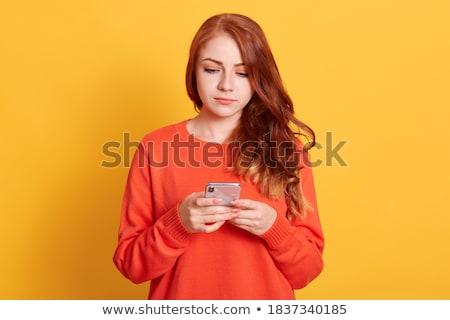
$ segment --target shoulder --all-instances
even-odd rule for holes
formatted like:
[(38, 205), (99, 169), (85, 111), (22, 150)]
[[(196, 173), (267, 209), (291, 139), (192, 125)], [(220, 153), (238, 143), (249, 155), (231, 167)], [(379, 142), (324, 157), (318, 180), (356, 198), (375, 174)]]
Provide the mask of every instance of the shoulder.
[(187, 136), (189, 134), (187, 130), (186, 125), (188, 120), (183, 120), (183, 121), (176, 123), (164, 126), (148, 133), (142, 138), (142, 142), (155, 141), (174, 141), (178, 135), (178, 138)]
[(312, 137), (304, 133), (295, 133), (294, 135), (294, 139), (293, 139), (296, 146), (297, 151), (306, 152), (308, 152), (311, 148), (315, 147), (316, 142), (314, 134)]
[(305, 137), (296, 137), (295, 139), (295, 143), (296, 153), (298, 157), (299, 161), (299, 166), (300, 168), (309, 167), (311, 166), (311, 160), (310, 149), (315, 145)]

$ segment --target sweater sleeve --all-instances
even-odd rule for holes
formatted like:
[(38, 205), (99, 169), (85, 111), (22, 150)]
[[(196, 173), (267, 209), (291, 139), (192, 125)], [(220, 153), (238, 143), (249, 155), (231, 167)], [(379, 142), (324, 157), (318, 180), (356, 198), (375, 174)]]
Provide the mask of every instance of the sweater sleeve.
[(178, 214), (178, 208), (174, 207), (163, 213), (156, 219), (154, 209), (154, 204), (151, 186), (151, 179), (148, 152), (142, 142), (135, 153), (129, 172), (123, 198), (120, 222), (118, 244), (113, 259), (114, 263), (124, 276), (135, 283), (139, 283), (153, 279), (165, 273), (172, 268), (178, 258), (184, 251), (189, 240), (189, 233), (182, 224)]
[(285, 215), (279, 213), (274, 224), (262, 237), (276, 265), (289, 281), (293, 289), (299, 289), (304, 287), (318, 276), (321, 272), (323, 268), (323, 260), (322, 256), (324, 247), (324, 239), (318, 214), (312, 171), (311, 166), (304, 166), (301, 171), (302, 188), (304, 195), (308, 200), (311, 207), (304, 220), (297, 219), (289, 222)]

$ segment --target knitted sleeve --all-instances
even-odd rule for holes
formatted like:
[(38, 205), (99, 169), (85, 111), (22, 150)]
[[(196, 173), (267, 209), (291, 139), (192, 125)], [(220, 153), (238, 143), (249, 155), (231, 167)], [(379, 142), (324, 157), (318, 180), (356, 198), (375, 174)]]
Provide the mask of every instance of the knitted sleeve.
[(123, 198), (119, 232), (118, 244), (113, 259), (114, 263), (123, 275), (135, 283), (139, 283), (153, 279), (165, 273), (172, 268), (178, 258), (184, 251), (187, 246), (190, 234), (181, 223), (177, 207), (170, 208), (167, 212), (158, 215), (158, 220), (155, 216), (151, 184), (152, 184), (149, 162), (148, 151), (145, 144), (141, 142), (134, 156), (129, 172)]
[(304, 287), (319, 275), (323, 268), (323, 260), (322, 256), (324, 247), (324, 238), (319, 218), (312, 171), (311, 166), (304, 166), (301, 171), (302, 190), (311, 207), (304, 220), (297, 219), (292, 221), (287, 220), (285, 213), (279, 213), (274, 224), (266, 233), (261, 236), (265, 241), (268, 249), (276, 265), (289, 281), (293, 289), (299, 289)]

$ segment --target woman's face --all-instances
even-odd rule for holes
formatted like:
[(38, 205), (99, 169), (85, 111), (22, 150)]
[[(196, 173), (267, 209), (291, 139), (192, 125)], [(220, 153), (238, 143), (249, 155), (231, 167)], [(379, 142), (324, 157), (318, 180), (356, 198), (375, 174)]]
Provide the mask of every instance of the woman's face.
[(237, 119), (241, 117), (243, 108), (248, 104), (254, 92), (251, 87), (241, 55), (237, 43), (227, 33), (221, 33), (207, 42), (204, 47), (200, 50), (196, 68), (197, 89), (201, 100), (203, 104), (200, 112), (207, 113), (211, 116), (225, 118), (232, 117)]

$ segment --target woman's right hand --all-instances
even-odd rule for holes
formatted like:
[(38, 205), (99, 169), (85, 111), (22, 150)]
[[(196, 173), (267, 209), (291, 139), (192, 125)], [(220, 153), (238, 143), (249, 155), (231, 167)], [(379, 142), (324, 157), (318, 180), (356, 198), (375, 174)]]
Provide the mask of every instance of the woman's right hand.
[(218, 205), (221, 199), (213, 198), (204, 198), (204, 192), (194, 192), (187, 196), (180, 204), (178, 210), (182, 222), (188, 231), (192, 233), (200, 232), (209, 233), (217, 230), (228, 220), (238, 217), (239, 213), (239, 209), (234, 207)]

